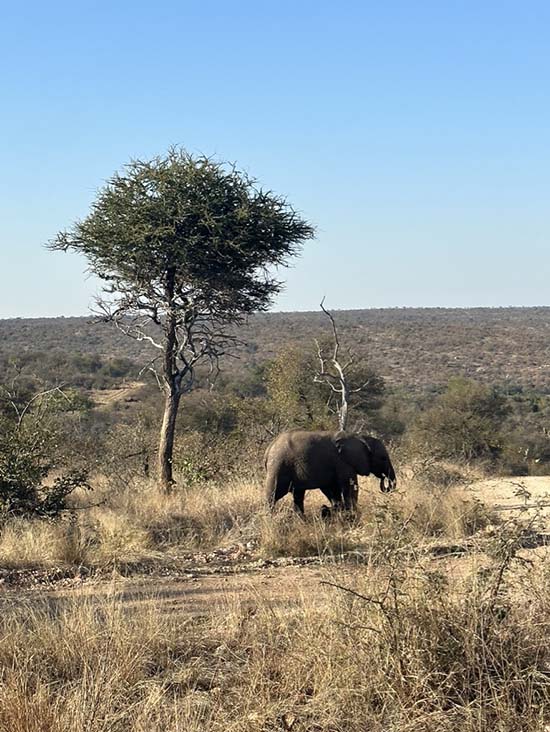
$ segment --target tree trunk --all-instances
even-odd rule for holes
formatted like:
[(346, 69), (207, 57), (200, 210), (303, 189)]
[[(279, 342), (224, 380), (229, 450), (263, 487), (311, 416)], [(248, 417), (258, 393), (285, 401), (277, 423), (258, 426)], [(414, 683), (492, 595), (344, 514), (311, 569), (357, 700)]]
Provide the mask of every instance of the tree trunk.
[(160, 436), (158, 460), (160, 486), (166, 493), (170, 493), (174, 484), (173, 473), (173, 452), (176, 420), (180, 401), (180, 395), (175, 388), (171, 388), (166, 397), (164, 413)]
[(164, 379), (166, 387), (166, 396), (164, 413), (160, 436), (158, 461), (160, 486), (166, 493), (170, 493), (174, 483), (173, 474), (173, 452), (176, 420), (181, 394), (179, 387), (180, 383), (176, 379), (177, 318), (173, 306), (175, 286), (175, 270), (172, 268), (167, 271), (166, 277), (165, 298), (168, 305), (168, 310), (165, 328), (164, 351), (163, 357), (164, 363)]
[(343, 372), (341, 372), (341, 401), (340, 406), (338, 410), (339, 422), (339, 428), (341, 431), (345, 431), (347, 427), (348, 417), (348, 393)]

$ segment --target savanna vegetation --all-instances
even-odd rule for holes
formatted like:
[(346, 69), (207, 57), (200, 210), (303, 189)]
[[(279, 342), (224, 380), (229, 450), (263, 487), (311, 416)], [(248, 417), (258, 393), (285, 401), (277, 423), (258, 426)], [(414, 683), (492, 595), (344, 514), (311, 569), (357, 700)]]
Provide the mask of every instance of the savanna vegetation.
[[(464, 489), (470, 482), (488, 475), (546, 474), (549, 460), (545, 422), (549, 407), (545, 393), (459, 377), (421, 392), (393, 385), (363, 359), (356, 377), (370, 387), (351, 399), (351, 427), (379, 434), (388, 444), (399, 473), (399, 494), (382, 495), (368, 478), (361, 483), (359, 517), (353, 522), (320, 520), (320, 498), (307, 496), (305, 522), (294, 516), (288, 505), (268, 517), (262, 504), (262, 454), (272, 435), (290, 427), (335, 428), (334, 406), (324, 385), (311, 378), (317, 367), (315, 345), (306, 339), (236, 372), (222, 372), (212, 390), (199, 373), (195, 390), (188, 395), (177, 426), (174, 457), (175, 488), (169, 495), (159, 492), (153, 464), (163, 406), (155, 381), (128, 371), (102, 386), (83, 377), (100, 372), (109, 361), (80, 359), (81, 372), (59, 371), (53, 378), (40, 369), (40, 359), (10, 359), (5, 366), (1, 398), (0, 482), (3, 514), (0, 538), (0, 572), (7, 589), (0, 647), (0, 730), (240, 730), (247, 732), (270, 730), (508, 730), (545, 731), (550, 713), (548, 576), (544, 555), (525, 548), (545, 529), (540, 512), (510, 517), (494, 512)], [(161, 596), (128, 605), (116, 589), (126, 576), (181, 577), (230, 565), (233, 572), (280, 572), (277, 588), (285, 588), (285, 564), (307, 556), (322, 568), (322, 581), (239, 599), (218, 593), (206, 613), (169, 612)], [(73, 589), (56, 598), (49, 595), (57, 580), (72, 577), (85, 587), (89, 579), (112, 587), (112, 598)], [(45, 588), (28, 596), (29, 581)]]
[[(339, 399), (320, 372), (319, 354), (329, 352), (331, 333), (323, 314), (261, 314), (280, 285), (263, 271), (270, 264), (283, 264), (314, 231), (280, 198), (257, 190), (252, 179), (217, 164), (172, 150), (166, 158), (135, 164), (108, 183), (88, 218), (57, 239), (55, 246), (84, 252), (114, 297), (103, 305), (103, 324), (77, 319), (0, 322), (0, 579), (5, 588), (0, 625), (0, 731), (13, 732), (204, 730), (326, 732), (375, 730), (546, 731), (550, 722), (550, 600), (545, 549), (545, 501), (534, 500), (520, 478), (550, 475), (549, 403), (544, 309), (371, 311), (334, 313), (343, 353), (352, 353), (345, 376), (349, 379), (348, 429), (378, 435), (387, 444), (398, 474), (398, 493), (383, 495), (368, 478), (362, 479), (358, 515), (321, 519), (321, 496), (307, 496), (305, 521), (283, 500), (273, 515), (266, 511), (261, 490), (264, 449), (274, 436), (286, 429), (337, 429)], [(196, 612), (182, 612), (150, 590), (145, 602), (129, 602), (119, 590), (129, 578), (146, 577), (149, 588), (169, 576), (172, 594), (186, 593), (187, 582), (221, 572), (257, 577), (280, 571), (276, 592), (229, 598), (219, 591)], [(467, 488), (478, 479), (511, 475), (521, 511), (500, 512)], [(292, 581), (284, 579), (287, 566), (296, 567)], [(193, 212), (179, 227), (181, 211)], [(321, 574), (307, 575), (311, 563)]]
[[(336, 311), (339, 330), (362, 359), (369, 362), (393, 386), (401, 386), (416, 392), (441, 387), (453, 376), (465, 376), (487, 384), (500, 384), (514, 390), (519, 388), (547, 393), (550, 387), (547, 365), (550, 361), (547, 332), (550, 309), (546, 307), (452, 309), (421, 308)], [(125, 357), (137, 363), (142, 363), (143, 349), (154, 354), (146, 345), (124, 337), (114, 329), (96, 327), (90, 317), (0, 320), (0, 355), (19, 357), (27, 351), (62, 351), (68, 353), (97, 354), (98, 358)], [(273, 357), (290, 342), (308, 345), (313, 337), (322, 337), (326, 330), (326, 320), (321, 312), (257, 313), (248, 319), (246, 330), (240, 334), (245, 342), (238, 360), (225, 361), (223, 368), (226, 373), (236, 374)], [(327, 307), (333, 309), (328, 292)]]

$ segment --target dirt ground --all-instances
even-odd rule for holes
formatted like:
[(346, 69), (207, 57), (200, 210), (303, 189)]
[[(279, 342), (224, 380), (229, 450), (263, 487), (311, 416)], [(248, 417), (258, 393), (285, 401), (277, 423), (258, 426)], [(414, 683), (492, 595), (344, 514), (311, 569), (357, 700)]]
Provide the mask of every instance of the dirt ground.
[[(193, 615), (209, 615), (239, 604), (244, 607), (266, 602), (278, 607), (294, 603), (316, 604), (324, 602), (329, 594), (339, 591), (329, 584), (335, 579), (335, 564), (322, 563), (318, 558), (288, 558), (272, 560), (234, 561), (225, 554), (207, 566), (188, 561), (185, 566), (169, 569), (162, 573), (138, 574), (125, 577), (115, 573), (111, 576), (60, 575), (43, 580), (39, 573), (24, 575), (19, 583), (0, 583), (0, 604), (5, 608), (25, 602), (45, 601), (54, 606), (76, 598), (101, 601), (112, 599), (122, 600), (130, 609), (153, 600), (166, 612)], [(500, 478), (472, 483), (466, 490), (474, 497), (504, 516), (530, 515), (539, 510), (550, 532), (550, 477)], [(451, 551), (427, 553), (426, 562), (428, 567), (460, 577), (473, 565), (483, 560), (478, 555)], [(354, 574), (361, 571), (361, 564), (350, 561), (337, 564), (338, 582), (353, 586)], [(532, 560), (543, 561), (550, 559), (550, 545), (525, 549)]]
[(531, 515), (534, 511), (539, 511), (546, 517), (550, 517), (550, 476), (531, 476), (527, 477), (495, 478), (476, 482), (467, 487), (466, 491), (481, 501), (490, 508), (508, 515), (513, 511), (526, 512)]
[(143, 383), (136, 381), (126, 383), (124, 386), (113, 389), (95, 389), (90, 391), (90, 396), (96, 408), (102, 410), (110, 409), (115, 404), (119, 402), (124, 402), (135, 401), (136, 396), (143, 387)]

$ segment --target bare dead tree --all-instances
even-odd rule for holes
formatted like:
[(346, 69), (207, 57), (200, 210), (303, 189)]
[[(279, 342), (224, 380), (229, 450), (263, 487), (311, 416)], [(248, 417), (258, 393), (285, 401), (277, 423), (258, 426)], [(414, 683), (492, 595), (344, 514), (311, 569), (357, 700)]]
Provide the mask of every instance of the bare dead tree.
[(355, 356), (351, 349), (346, 349), (345, 360), (341, 360), (341, 344), (334, 316), (324, 307), (324, 297), (320, 304), (320, 308), (330, 321), (332, 332), (332, 345), (331, 352), (327, 355), (317, 339), (315, 340), (319, 362), (319, 370), (314, 378), (315, 382), (327, 385), (331, 392), (329, 400), (336, 398), (337, 402), (336, 411), (338, 418), (340, 430), (345, 430), (348, 424), (349, 408), (349, 403), (351, 395), (362, 391), (370, 384), (370, 379), (355, 388), (350, 387), (349, 374), (355, 363)]

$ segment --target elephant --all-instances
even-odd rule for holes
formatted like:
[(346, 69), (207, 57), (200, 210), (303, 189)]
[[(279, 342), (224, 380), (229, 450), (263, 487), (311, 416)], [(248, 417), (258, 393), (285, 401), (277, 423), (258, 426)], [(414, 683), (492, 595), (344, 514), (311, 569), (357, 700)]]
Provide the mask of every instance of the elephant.
[[(296, 430), (280, 433), (265, 451), (266, 484), (265, 488), (268, 507), (273, 508), (276, 502), (289, 492), (293, 493), (294, 507), (299, 514), (304, 515), (304, 491), (311, 489), (320, 489), (330, 501), (332, 509), (355, 511), (357, 503), (357, 476), (373, 474), (380, 479), (380, 488), (384, 493), (394, 490), (397, 484), (395, 472), (384, 443), (371, 436), (341, 432)], [(331, 509), (324, 507), (323, 516), (330, 515)]]

